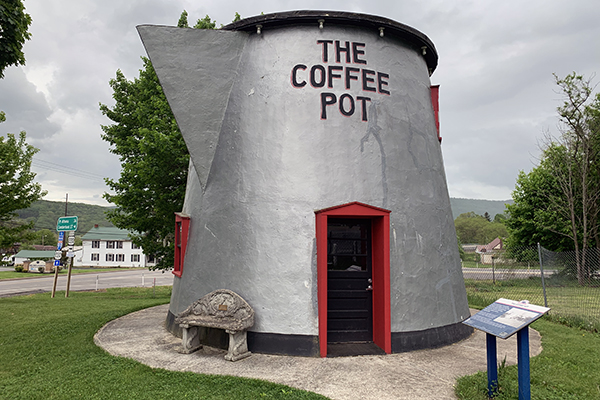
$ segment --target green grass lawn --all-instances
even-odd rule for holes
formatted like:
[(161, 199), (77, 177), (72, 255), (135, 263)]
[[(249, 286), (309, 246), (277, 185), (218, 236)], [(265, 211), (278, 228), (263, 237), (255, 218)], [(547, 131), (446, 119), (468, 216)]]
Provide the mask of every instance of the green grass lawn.
[(133, 360), (111, 356), (93, 343), (93, 336), (104, 324), (118, 317), (137, 310), (170, 302), (171, 287), (157, 287), (155, 298), (151, 288), (109, 289), (105, 292), (72, 292), (69, 298), (58, 296), (51, 300), (49, 293), (4, 298), (0, 298), (0, 386), (0, 399), (224, 399), (326, 399), (320, 395), (259, 380), (169, 371), (151, 368)]
[[(551, 309), (550, 314), (553, 318), (570, 320), (575, 326), (584, 327), (589, 330), (600, 332), (600, 286), (579, 286), (576, 282), (557, 278), (546, 279), (546, 294), (548, 305)], [(526, 279), (497, 280), (495, 284), (489, 280), (479, 280), (465, 279), (468, 301), (470, 306), (478, 308), (485, 307), (501, 297), (516, 300), (528, 300), (533, 304), (544, 305), (544, 299), (541, 278), (534, 277)]]
[[(24, 279), (46, 277), (55, 275), (52, 273), (26, 272), (4, 271), (0, 271), (0, 280), (5, 279)], [(141, 270), (141, 268), (76, 268), (72, 268), (72, 274), (90, 273), (103, 272), (115, 272), (129, 270), (134, 270), (136, 269)], [(67, 275), (68, 268), (64, 268), (59, 271), (59, 275)]]
[[(600, 335), (562, 325), (542, 319), (534, 323), (532, 327), (541, 333), (543, 350), (540, 355), (532, 358), (530, 362), (531, 386), (531, 398), (541, 400), (581, 400), (600, 399)], [(459, 379), (455, 388), (455, 392), (460, 399), (477, 400), (487, 400), (487, 372), (481, 372), (474, 375), (465, 377)], [(496, 399), (501, 400), (518, 399), (518, 386), (517, 365), (499, 368), (499, 394)]]
[[(531, 398), (543, 400), (574, 399), (600, 399), (600, 288), (596, 286), (581, 287), (575, 280), (558, 275), (546, 280), (546, 292), (551, 314), (535, 322), (532, 327), (541, 333), (543, 353), (531, 359)], [(475, 308), (482, 308), (501, 297), (516, 300), (526, 299), (535, 304), (544, 305), (541, 278), (533, 277), (526, 279), (512, 279), (500, 281), (465, 280), (469, 305)], [(458, 379), (455, 391), (459, 398), (472, 400), (487, 399), (487, 378), (486, 371)], [(517, 366), (499, 368), (499, 383), (500, 393), (496, 398), (500, 400), (518, 399), (518, 385)]]

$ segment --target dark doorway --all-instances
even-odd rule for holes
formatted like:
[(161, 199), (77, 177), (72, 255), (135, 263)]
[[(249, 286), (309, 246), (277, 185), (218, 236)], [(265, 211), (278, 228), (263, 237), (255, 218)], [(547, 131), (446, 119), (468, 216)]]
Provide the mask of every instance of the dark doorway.
[(327, 297), (328, 301), (327, 316), (327, 343), (373, 342), (373, 330), (372, 267), (372, 256), (371, 219), (355, 219), (329, 218), (327, 224)]

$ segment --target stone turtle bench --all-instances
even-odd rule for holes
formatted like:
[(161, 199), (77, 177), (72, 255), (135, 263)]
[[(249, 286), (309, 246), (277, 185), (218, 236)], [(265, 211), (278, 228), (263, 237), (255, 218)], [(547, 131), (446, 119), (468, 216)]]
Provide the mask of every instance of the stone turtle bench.
[(175, 321), (183, 330), (182, 342), (184, 353), (189, 354), (201, 348), (199, 333), (198, 327), (205, 327), (223, 329), (229, 334), (229, 346), (228, 351), (224, 358), (230, 361), (237, 361), (250, 355), (247, 344), (247, 331), (254, 323), (254, 311), (244, 299), (234, 292), (226, 289), (218, 289), (206, 295), (192, 304), (185, 310), (176, 316)]

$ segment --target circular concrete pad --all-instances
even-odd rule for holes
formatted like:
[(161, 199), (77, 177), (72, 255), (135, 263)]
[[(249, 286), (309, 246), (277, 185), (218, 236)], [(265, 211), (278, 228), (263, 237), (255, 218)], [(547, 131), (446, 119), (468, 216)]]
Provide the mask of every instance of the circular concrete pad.
[[(365, 356), (330, 358), (314, 358), (253, 354), (248, 358), (235, 362), (226, 361), (223, 357), (226, 351), (206, 347), (189, 355), (181, 354), (177, 351), (181, 346), (181, 340), (170, 334), (163, 326), (168, 310), (168, 304), (132, 313), (108, 323), (95, 335), (95, 343), (113, 355), (131, 358), (152, 367), (178, 371), (188, 371), (207, 374), (228, 375), (266, 380), (318, 393), (337, 400), (348, 399), (456, 399), (453, 388), (456, 378), (486, 370), (486, 356), (485, 333), (477, 330), (469, 339), (443, 348), (379, 356)], [(509, 339), (497, 341), (499, 363), (505, 358), (508, 365), (517, 363), (517, 344), (515, 335)], [(530, 356), (541, 353), (541, 339), (539, 333), (530, 328)]]

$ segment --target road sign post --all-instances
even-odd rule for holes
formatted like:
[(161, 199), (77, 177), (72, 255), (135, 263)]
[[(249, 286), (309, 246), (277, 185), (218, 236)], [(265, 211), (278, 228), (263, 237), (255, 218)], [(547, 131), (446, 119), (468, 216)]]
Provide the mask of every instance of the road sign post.
[[(56, 261), (54, 263), (55, 273), (51, 297), (54, 298), (57, 284), (60, 261), (59, 261), (62, 256), (62, 249), (64, 241), (65, 231), (69, 231), (69, 249), (72, 253), (72, 245), (74, 242), (74, 231), (76, 231), (78, 227), (78, 216), (67, 216), (63, 217), (58, 217), (57, 226), (56, 230), (59, 232), (59, 239), (55, 256)], [(73, 263), (73, 258), (71, 257), (69, 265), (67, 286), (65, 296), (68, 298), (71, 275), (71, 271)]]
[(67, 254), (71, 253), (68, 270), (67, 286), (66, 288), (65, 297), (69, 296), (70, 285), (72, 269), (74, 259), (73, 255), (74, 231), (70, 231), (69, 233), (68, 244), (69, 244), (68, 249), (69, 252)]

